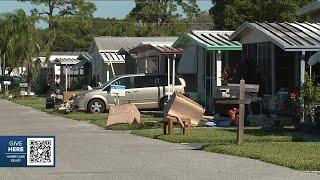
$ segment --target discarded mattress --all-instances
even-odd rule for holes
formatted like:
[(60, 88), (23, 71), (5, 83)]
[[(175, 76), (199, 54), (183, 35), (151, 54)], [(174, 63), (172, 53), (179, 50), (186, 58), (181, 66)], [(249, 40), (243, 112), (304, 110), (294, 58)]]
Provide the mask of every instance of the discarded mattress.
[(136, 123), (140, 123), (140, 113), (136, 106), (133, 104), (123, 104), (121, 105), (111, 105), (109, 109), (109, 115), (107, 121), (107, 127), (116, 124), (124, 124), (128, 123), (129, 124)]
[(194, 101), (185, 96), (180, 93), (175, 92), (173, 94), (164, 108), (164, 115), (167, 116), (171, 116), (183, 119), (184, 118), (190, 118), (191, 120), (191, 125), (193, 126), (197, 126), (199, 122), (202, 118), (204, 114), (205, 110), (203, 107)]

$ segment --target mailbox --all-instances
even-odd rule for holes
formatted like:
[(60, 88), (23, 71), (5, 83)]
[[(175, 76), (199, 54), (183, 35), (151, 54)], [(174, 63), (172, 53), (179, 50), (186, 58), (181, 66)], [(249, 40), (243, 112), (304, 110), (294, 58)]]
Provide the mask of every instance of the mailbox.
[(225, 86), (220, 86), (216, 88), (216, 91), (215, 98), (218, 99), (226, 98), (231, 99), (239, 99), (240, 88), (239, 87)]
[[(239, 99), (240, 89), (240, 84), (227, 84), (227, 86), (220, 86), (216, 88), (216, 92), (215, 97), (217, 99)], [(245, 99), (250, 99), (251, 101), (255, 101), (257, 97), (259, 90), (259, 85), (255, 84), (245, 84)]]

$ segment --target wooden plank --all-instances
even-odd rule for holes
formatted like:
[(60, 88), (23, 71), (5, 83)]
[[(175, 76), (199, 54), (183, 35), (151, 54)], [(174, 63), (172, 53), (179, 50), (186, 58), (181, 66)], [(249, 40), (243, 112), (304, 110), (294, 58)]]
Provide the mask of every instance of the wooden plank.
[(168, 120), (165, 116), (164, 118), (163, 125), (163, 134), (166, 135), (168, 134)]
[(187, 134), (191, 134), (191, 119), (189, 118), (187, 122), (188, 122), (187, 129)]
[(172, 117), (168, 117), (168, 135), (172, 135), (173, 133), (173, 118)]
[[(239, 121), (237, 135), (237, 141), (238, 145), (243, 144), (244, 130), (244, 120), (245, 108), (244, 104), (240, 104), (239, 111)], [(240, 100), (244, 100), (245, 88), (245, 81), (242, 79), (240, 82)]]

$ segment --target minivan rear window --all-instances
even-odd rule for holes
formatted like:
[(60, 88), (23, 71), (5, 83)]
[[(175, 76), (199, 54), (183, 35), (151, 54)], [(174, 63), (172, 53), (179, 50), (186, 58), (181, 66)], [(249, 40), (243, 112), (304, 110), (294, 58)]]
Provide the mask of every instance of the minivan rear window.
[[(159, 86), (168, 86), (168, 79), (167, 81), (168, 76), (166, 75), (161, 75), (159, 76), (158, 77), (159, 81), (157, 82), (159, 82)], [(176, 76), (175, 81), (175, 85), (181, 85), (181, 82), (180, 81)], [(172, 76), (171, 77), (172, 79)]]
[(134, 87), (137, 88), (152, 87), (156, 87), (156, 76), (137, 76), (135, 77), (134, 78)]

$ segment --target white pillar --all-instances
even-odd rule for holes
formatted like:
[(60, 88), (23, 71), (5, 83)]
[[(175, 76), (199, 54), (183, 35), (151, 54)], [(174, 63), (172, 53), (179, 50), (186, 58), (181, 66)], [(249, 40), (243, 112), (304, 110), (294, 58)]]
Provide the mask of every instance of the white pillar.
[(110, 79), (110, 74), (108, 70), (107, 72), (107, 81), (111, 80)]
[(300, 64), (300, 84), (302, 85), (305, 81), (305, 51), (302, 51), (301, 59)]
[(309, 66), (309, 75), (312, 76), (312, 66)]
[(145, 59), (145, 73), (148, 73), (148, 66), (147, 59)]
[(172, 92), (176, 91), (175, 90), (174, 88), (175, 84), (175, 73), (176, 75), (175, 69), (175, 65), (176, 61), (175, 63), (176, 59), (176, 54), (174, 54), (173, 59), (173, 66), (172, 64), (173, 68), (172, 72), (173, 71), (172, 73), (173, 75), (172, 78)]
[(217, 69), (216, 74), (216, 84), (217, 86), (221, 86), (221, 80), (222, 82), (221, 78), (222, 74), (221, 76), (222, 72), (221, 74), (222, 70), (222, 59), (221, 61), (222, 57), (221, 59), (222, 54), (221, 51), (218, 51), (216, 55), (216, 71)]

